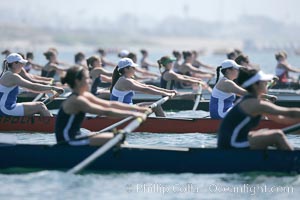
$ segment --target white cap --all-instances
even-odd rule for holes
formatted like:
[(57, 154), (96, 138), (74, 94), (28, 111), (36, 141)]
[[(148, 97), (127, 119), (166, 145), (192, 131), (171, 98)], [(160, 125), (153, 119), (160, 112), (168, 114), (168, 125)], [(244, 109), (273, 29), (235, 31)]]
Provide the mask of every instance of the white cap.
[(129, 52), (128, 50), (121, 50), (118, 55), (119, 57), (123, 58), (128, 56)]
[(24, 59), (23, 60), (22, 56), (16, 53), (13, 53), (9, 54), (6, 58), (7, 62), (10, 63), (17, 62), (25, 64), (29, 61)]
[(119, 70), (123, 68), (131, 66), (132, 67), (137, 67), (138, 65), (133, 62), (130, 58), (122, 58), (118, 63), (118, 70)]
[(258, 81), (269, 81), (273, 79), (274, 77), (274, 75), (270, 74), (266, 74), (262, 71), (260, 71), (257, 73), (242, 84), (242, 87), (245, 88), (246, 88), (251, 85)]
[(231, 68), (232, 67), (238, 69), (243, 66), (238, 65), (234, 60), (227, 59), (223, 61), (221, 65), (222, 67), (222, 69)]

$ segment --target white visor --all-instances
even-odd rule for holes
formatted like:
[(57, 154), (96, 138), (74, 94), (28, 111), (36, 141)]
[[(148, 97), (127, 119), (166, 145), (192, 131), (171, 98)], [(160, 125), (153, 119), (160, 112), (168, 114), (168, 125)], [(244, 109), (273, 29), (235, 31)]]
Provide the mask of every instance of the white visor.
[(242, 86), (244, 88), (246, 88), (258, 81), (269, 81), (273, 79), (274, 77), (274, 75), (270, 74), (266, 74), (262, 71), (259, 71), (256, 75), (252, 77), (243, 83)]

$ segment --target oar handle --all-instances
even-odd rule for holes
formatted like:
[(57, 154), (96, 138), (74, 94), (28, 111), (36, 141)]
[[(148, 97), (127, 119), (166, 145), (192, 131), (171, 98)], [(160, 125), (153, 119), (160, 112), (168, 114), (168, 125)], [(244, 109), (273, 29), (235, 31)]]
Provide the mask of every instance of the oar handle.
[(300, 123), (295, 124), (293, 125), (282, 129), (282, 131), (286, 134), (296, 131), (300, 129)]

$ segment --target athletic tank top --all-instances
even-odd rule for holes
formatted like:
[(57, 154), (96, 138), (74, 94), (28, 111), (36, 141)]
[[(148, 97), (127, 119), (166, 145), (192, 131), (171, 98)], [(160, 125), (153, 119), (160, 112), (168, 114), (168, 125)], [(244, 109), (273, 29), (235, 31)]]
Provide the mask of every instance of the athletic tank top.
[(164, 74), (168, 71), (170, 70), (166, 70), (162, 73), (160, 83), (160, 87), (166, 89), (173, 90), (175, 85), (175, 81), (174, 80), (170, 80), (168, 81), (163, 78)]
[(93, 83), (91, 87), (91, 93), (95, 95), (97, 95), (98, 86), (99, 87), (101, 87), (101, 77), (100, 76), (96, 78)]
[(212, 92), (209, 105), (209, 109), (211, 118), (216, 119), (220, 119), (224, 118), (228, 111), (233, 107), (236, 96), (234, 93), (230, 93), (224, 92), (220, 90), (215, 86), (212, 91)]
[(9, 115), (5, 113), (9, 113), (9, 111), (15, 108), (17, 103), (17, 96), (19, 93), (19, 86), (17, 86), (7, 87), (0, 84), (0, 116), (5, 116)]
[(115, 89), (115, 86), (112, 90), (110, 98), (110, 100), (117, 101), (129, 104), (133, 104), (132, 97), (133, 99), (134, 93), (135, 95), (134, 91), (130, 90), (131, 91), (122, 91)]
[(55, 130), (55, 134), (57, 142), (58, 143), (67, 143), (71, 145), (86, 145), (88, 144), (88, 140), (84, 139), (76, 140), (76, 135), (80, 135), (81, 133), (80, 129), (83, 121), (85, 117), (85, 113), (81, 112), (77, 114), (73, 114), (71, 115), (64, 112), (62, 105), (61, 107), (56, 118)]
[(247, 95), (241, 99), (241, 101), (230, 110), (222, 121), (218, 132), (218, 148), (228, 149), (229, 148), (249, 148), (248, 135), (249, 131), (250, 131), (258, 125), (261, 119), (261, 115), (254, 117), (247, 115), (240, 107), (240, 103), (247, 99), (251, 98), (255, 98), (253, 96)]

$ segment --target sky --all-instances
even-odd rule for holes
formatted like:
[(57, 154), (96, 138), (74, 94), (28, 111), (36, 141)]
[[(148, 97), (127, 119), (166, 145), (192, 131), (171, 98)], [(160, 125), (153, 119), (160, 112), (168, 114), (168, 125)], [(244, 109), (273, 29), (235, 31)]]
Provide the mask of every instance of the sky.
[(264, 16), (290, 24), (300, 24), (300, 14), (299, 10), (300, 6), (300, 1), (296, 0), (53, 0), (49, 1), (39, 0), (0, 0), (0, 11), (6, 11), (7, 15), (14, 15), (19, 18), (23, 16), (43, 17), (48, 16), (65, 17), (77, 19), (83, 18), (92, 19), (104, 19), (113, 21), (128, 13), (136, 16), (143, 21), (150, 24), (161, 20), (171, 15), (181, 17), (190, 17), (211, 22), (223, 22), (234, 21), (242, 15), (260, 16)]

